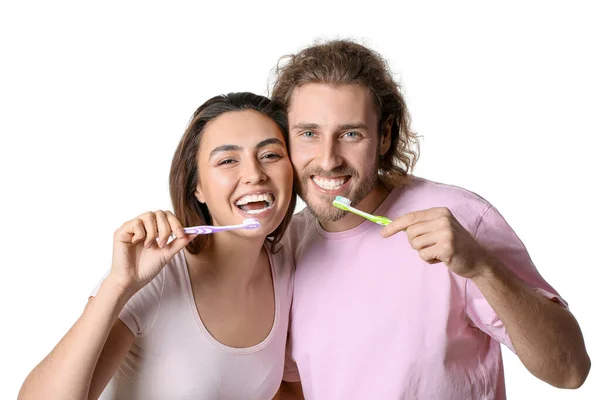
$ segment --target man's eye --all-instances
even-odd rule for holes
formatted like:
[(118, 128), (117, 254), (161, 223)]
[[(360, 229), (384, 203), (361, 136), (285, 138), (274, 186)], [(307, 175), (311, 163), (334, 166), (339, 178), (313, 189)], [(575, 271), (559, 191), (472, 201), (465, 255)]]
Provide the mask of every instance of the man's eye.
[(345, 135), (346, 136), (350, 138), (355, 138), (359, 136), (359, 132), (353, 131), (349, 131), (351, 132), (346, 132)]
[(306, 137), (314, 137), (315, 135), (316, 134), (312, 131), (304, 131), (302, 135)]

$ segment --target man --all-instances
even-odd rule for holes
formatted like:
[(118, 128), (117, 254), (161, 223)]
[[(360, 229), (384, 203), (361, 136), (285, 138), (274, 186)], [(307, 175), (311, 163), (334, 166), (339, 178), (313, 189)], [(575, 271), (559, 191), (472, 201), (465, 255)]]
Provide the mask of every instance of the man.
[[(332, 41), (302, 50), (278, 68), (272, 96), (288, 107), (291, 158), (297, 174), (298, 191), (308, 207), (295, 217), (286, 240), (296, 263), (288, 358), (281, 395), (303, 391), (307, 399), (504, 399), (505, 393), (500, 342), (516, 353), (529, 371), (553, 386), (577, 389), (586, 379), (590, 364), (579, 326), (558, 293), (539, 275), (522, 243), (497, 210), (485, 200), (464, 189), (432, 182), (409, 174), (418, 156), (416, 135), (410, 131), (410, 118), (398, 86), (387, 69), (385, 61), (371, 50), (351, 41)], [(394, 219), (386, 228), (331, 206), (336, 196), (346, 196), (360, 210)]]

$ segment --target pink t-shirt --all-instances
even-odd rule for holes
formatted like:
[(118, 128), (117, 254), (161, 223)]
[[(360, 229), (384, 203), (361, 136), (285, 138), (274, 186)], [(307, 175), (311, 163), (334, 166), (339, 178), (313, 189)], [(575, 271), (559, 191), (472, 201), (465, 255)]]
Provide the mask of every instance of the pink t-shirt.
[(292, 262), (284, 248), (270, 256), (274, 288), (276, 312), (272, 329), (264, 341), (250, 348), (233, 348), (220, 343), (208, 332), (199, 315), (192, 293), (189, 275), (183, 251), (179, 252), (150, 283), (143, 288), (126, 304), (119, 317), (136, 337), (134, 344), (100, 398), (106, 400), (223, 399), (237, 400), (242, 399), (264, 400), (272, 398), (278, 389), (282, 378), (285, 355), (285, 349), (292, 292)]
[[(381, 227), (368, 221), (348, 231), (333, 233), (325, 232), (309, 212), (305, 210), (295, 217), (284, 244), (292, 250), (296, 265), (287, 358), (284, 381), (301, 381), (306, 399), (441, 399), (445, 400), (488, 399), (505, 399), (505, 391), (500, 342), (514, 350), (501, 321), (475, 285), (469, 280), (450, 272), (444, 264), (428, 265), (410, 246), (403, 232), (384, 240), (380, 235)], [(536, 270), (523, 244), (496, 209), (479, 196), (460, 188), (436, 183), (415, 177), (410, 185), (393, 190), (374, 213), (394, 218), (409, 212), (436, 207), (448, 207), (461, 224), (486, 248), (530, 286), (546, 296), (566, 304)]]

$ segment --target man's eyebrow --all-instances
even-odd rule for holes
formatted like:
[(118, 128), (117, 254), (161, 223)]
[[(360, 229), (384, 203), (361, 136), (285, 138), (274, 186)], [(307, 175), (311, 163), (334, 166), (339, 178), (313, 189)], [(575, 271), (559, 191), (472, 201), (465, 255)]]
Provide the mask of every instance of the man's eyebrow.
[(319, 128), (319, 125), (314, 123), (297, 123), (299, 124), (295, 124), (292, 128), (292, 130), (306, 130), (315, 129)]
[[(358, 122), (356, 123), (351, 123), (338, 125), (337, 130), (361, 129), (367, 129), (367, 125), (364, 123)], [(318, 129), (320, 125), (313, 123), (298, 123), (293, 126), (291, 130), (305, 130)]]
[(341, 130), (359, 129), (363, 129), (363, 130), (367, 129), (367, 125), (364, 123), (351, 123), (349, 124), (343, 124), (338, 126), (338, 129)]
[[(210, 153), (209, 158), (217, 154), (222, 152), (233, 151), (239, 151), (244, 150), (242, 146), (230, 144), (226, 144), (224, 145), (220, 145), (213, 149)], [(278, 144), (284, 147), (284, 144), (277, 138), (268, 138), (258, 143), (255, 147), (256, 149), (272, 144)]]

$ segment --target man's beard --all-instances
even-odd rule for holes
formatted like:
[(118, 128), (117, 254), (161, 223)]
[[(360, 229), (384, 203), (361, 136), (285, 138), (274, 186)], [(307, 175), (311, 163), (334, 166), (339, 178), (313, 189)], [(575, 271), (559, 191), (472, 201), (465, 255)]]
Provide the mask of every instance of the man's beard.
[[(356, 205), (362, 201), (374, 188), (378, 180), (377, 168), (374, 164), (371, 171), (363, 181), (357, 179), (359, 175), (357, 171), (352, 168), (345, 166), (341, 166), (330, 171), (326, 171), (319, 168), (306, 169), (303, 173), (303, 175), (298, 177), (296, 188), (300, 197), (305, 203), (308, 210), (321, 222), (336, 222), (345, 216), (348, 212), (337, 208), (332, 205), (335, 196), (318, 193), (313, 189), (313, 202), (309, 201), (308, 194), (308, 185), (315, 184), (310, 177), (316, 175), (325, 178), (343, 176), (350, 176), (354, 181), (349, 193), (343, 193), (343, 196), (347, 198), (351, 201), (351, 205)], [(320, 200), (314, 200), (315, 194)]]

